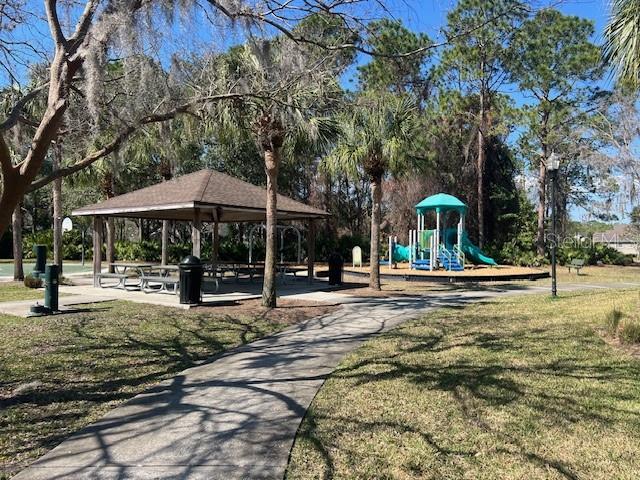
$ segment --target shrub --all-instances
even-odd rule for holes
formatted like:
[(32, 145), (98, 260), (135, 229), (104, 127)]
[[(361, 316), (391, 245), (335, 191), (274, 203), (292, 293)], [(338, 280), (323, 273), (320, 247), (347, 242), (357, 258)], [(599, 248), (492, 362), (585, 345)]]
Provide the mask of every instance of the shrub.
[(115, 243), (115, 255), (118, 260), (123, 261), (159, 261), (161, 254), (161, 246), (155, 241), (144, 240), (140, 242), (132, 242), (128, 241), (118, 242)]
[(559, 263), (564, 264), (570, 263), (574, 259), (584, 259), (586, 264), (590, 265), (594, 265), (600, 262), (604, 264), (615, 265), (628, 265), (633, 261), (630, 257), (605, 244), (593, 244), (589, 242), (582, 243), (578, 241), (574, 241), (568, 244), (563, 244), (558, 247), (558, 259)]
[(629, 318), (624, 320), (620, 326), (619, 332), (619, 336), (621, 340), (625, 343), (635, 344), (640, 342), (640, 321), (636, 318)]
[(28, 288), (34, 289), (41, 288), (43, 284), (42, 279), (41, 279), (30, 274), (29, 274), (25, 276), (24, 281), (24, 285)]
[(618, 331), (619, 325), (623, 315), (621, 311), (615, 308), (609, 312), (605, 319), (605, 326), (609, 334), (615, 336)]
[[(41, 244), (47, 246), (47, 256), (52, 259), (53, 253), (53, 232), (51, 228), (34, 233), (25, 235), (23, 241), (23, 250), (25, 258), (36, 258), (32, 247), (37, 244)], [(82, 237), (80, 229), (75, 229), (63, 233), (62, 244), (62, 251), (63, 259), (72, 260), (78, 260), (81, 258), (82, 244)], [(85, 239), (85, 254), (87, 258), (91, 256), (91, 238), (88, 234)]]

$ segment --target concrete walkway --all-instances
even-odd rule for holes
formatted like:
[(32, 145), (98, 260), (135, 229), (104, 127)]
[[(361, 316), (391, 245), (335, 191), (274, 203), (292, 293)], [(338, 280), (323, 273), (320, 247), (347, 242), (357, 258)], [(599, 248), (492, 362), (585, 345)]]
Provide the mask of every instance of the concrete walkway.
[(345, 355), (370, 336), (438, 307), (458, 305), (510, 293), (541, 293), (539, 286), (524, 286), (511, 290), (489, 287), (480, 291), (459, 291), (434, 295), (380, 299), (351, 297), (334, 293), (331, 298), (346, 303), (338, 312), (310, 320), (280, 333), (226, 353), (210, 363), (190, 369), (115, 409), (100, 421), (74, 435), (16, 476), (14, 480), (63, 479), (233, 479), (282, 478), (297, 429), (311, 401), (325, 379)]

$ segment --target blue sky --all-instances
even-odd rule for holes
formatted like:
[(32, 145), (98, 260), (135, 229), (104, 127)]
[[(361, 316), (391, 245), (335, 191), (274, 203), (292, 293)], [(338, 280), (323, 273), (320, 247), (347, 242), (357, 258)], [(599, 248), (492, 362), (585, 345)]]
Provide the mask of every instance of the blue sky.
[[(450, 0), (388, 0), (384, 2), (394, 16), (400, 19), (412, 29), (426, 33), (432, 37), (439, 37), (439, 31), (446, 21), (446, 13), (453, 8), (457, 2)], [(562, 0), (553, 2), (530, 2), (533, 7), (551, 4), (566, 14), (576, 15), (593, 20), (599, 36), (605, 24), (608, 12), (607, 2), (600, 0)]]

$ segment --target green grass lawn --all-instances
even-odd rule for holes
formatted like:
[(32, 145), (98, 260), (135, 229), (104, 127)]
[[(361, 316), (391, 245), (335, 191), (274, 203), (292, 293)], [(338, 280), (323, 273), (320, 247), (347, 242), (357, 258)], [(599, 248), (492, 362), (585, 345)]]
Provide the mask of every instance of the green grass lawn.
[(0, 478), (21, 468), (75, 431), (100, 417), (113, 407), (155, 383), (227, 349), (283, 329), (295, 321), (320, 313), (309, 307), (303, 312), (295, 308), (276, 309), (268, 312), (256, 305), (248, 307), (224, 307), (189, 311), (123, 302), (109, 302), (89, 306), (89, 312), (26, 319), (0, 314), (0, 450)]
[[(640, 266), (611, 266), (589, 266), (582, 268), (578, 276), (573, 269), (570, 274), (566, 266), (557, 266), (558, 282), (563, 283), (596, 283), (619, 282), (627, 282), (640, 283)], [(550, 280), (544, 280), (544, 282), (550, 282)]]
[(43, 300), (44, 298), (44, 289), (32, 289), (25, 287), (23, 283), (19, 282), (0, 282), (0, 302), (4, 302), (36, 299)]
[(370, 479), (636, 479), (640, 470), (640, 361), (623, 349), (609, 345), (599, 334), (603, 320), (614, 307), (626, 312), (637, 311), (640, 305), (639, 290), (566, 293), (555, 301), (546, 296), (513, 297), (493, 302), (435, 311), (371, 340), (346, 358), (320, 390), (298, 433), (287, 472), (287, 479), (349, 478)]

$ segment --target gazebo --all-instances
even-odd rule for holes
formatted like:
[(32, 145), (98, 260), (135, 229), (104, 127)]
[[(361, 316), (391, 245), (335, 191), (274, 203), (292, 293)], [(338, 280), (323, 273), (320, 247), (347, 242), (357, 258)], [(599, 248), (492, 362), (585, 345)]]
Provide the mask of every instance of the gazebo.
[[(83, 207), (73, 211), (72, 216), (93, 216), (93, 246), (94, 258), (93, 263), (94, 285), (97, 285), (97, 273), (101, 272), (102, 264), (103, 220), (109, 217), (118, 217), (163, 220), (188, 221), (192, 223), (192, 254), (200, 258), (201, 251), (202, 222), (213, 223), (213, 252), (217, 251), (218, 233), (218, 223), (233, 223), (258, 222), (266, 220), (266, 190), (231, 176), (209, 169), (204, 169), (199, 171), (115, 197), (99, 203)], [(314, 221), (328, 217), (328, 212), (305, 204), (282, 195), (277, 196), (277, 219), (281, 221), (304, 220), (308, 225), (307, 241), (308, 245), (307, 266), (309, 279), (313, 279), (313, 272), (315, 256), (315, 234)], [(162, 237), (162, 250), (166, 253), (168, 238)]]

